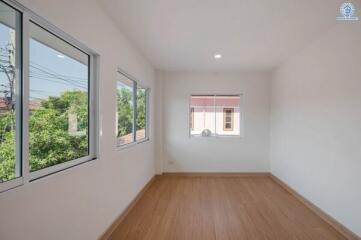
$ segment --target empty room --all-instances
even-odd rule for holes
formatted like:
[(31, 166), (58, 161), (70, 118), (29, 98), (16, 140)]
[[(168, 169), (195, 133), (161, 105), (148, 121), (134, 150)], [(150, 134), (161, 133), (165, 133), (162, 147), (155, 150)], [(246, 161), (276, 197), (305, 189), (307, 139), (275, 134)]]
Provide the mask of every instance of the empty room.
[(361, 0), (69, 0), (0, 0), (0, 240), (361, 240)]

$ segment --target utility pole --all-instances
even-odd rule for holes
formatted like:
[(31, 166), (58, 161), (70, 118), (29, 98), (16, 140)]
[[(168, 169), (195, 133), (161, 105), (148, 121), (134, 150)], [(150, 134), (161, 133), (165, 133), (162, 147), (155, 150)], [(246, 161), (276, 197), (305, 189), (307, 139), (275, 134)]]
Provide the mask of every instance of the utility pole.
[(8, 110), (13, 111), (15, 110), (15, 77), (16, 79), (15, 72), (15, 64), (16, 56), (15, 58), (16, 40), (16, 35), (14, 30), (10, 29), (9, 31), (10, 39), (9, 43), (4, 46), (1, 50), (0, 72), (3, 72), (6, 78), (7, 83), (3, 82), (0, 86), (0, 93), (5, 101)]

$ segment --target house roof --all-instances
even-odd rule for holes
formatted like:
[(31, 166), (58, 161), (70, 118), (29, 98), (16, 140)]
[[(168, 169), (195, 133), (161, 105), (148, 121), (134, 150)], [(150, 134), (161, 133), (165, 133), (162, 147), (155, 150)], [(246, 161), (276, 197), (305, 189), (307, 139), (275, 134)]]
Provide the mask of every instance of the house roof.
[(0, 97), (0, 110), (7, 110), (8, 108), (7, 100), (3, 97)]
[[(123, 145), (128, 144), (132, 142), (133, 142), (133, 133), (131, 133), (126, 135), (125, 135), (118, 138), (118, 145)], [(145, 133), (145, 129), (139, 129), (141, 130), (137, 130), (136, 135), (136, 139), (144, 139), (146, 137)]]

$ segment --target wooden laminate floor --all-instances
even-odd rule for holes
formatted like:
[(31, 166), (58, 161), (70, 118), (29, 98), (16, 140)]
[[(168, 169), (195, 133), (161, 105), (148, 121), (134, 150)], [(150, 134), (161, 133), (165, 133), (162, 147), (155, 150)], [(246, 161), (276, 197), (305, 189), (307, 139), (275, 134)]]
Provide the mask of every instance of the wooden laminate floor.
[(136, 239), (153, 240), (226, 240), (234, 239), (251, 240), (297, 240), (337, 240), (345, 238), (270, 178), (266, 176), (244, 177), (230, 177), (202, 176), (198, 177), (182, 176), (161, 176), (156, 179), (124, 220), (115, 230), (111, 236), (110, 240), (119, 240), (123, 239), (130, 240)]

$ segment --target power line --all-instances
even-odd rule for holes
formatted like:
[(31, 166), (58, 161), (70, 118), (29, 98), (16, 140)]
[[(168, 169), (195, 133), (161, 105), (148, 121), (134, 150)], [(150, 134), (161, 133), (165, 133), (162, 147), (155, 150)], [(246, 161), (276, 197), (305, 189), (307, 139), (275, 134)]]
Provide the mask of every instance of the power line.
[[(30, 64), (30, 67), (36, 69), (35, 72), (35, 73), (40, 74), (36, 70), (40, 71), (42, 74), (46, 74), (44, 75), (38, 75), (39, 79), (41, 76), (45, 80), (44, 78), (50, 78), (47, 80), (51, 81), (50, 79), (57, 79), (61, 81), (65, 82), (74, 86), (82, 88), (86, 88), (85, 87), (84, 83), (77, 81), (73, 79), (67, 78), (64, 77), (59, 74), (55, 73), (52, 73), (48, 71), (41, 68), (42, 67), (37, 67), (33, 65)], [(34, 76), (35, 78), (35, 75)]]
[(76, 79), (82, 81), (89, 81), (87, 80), (89, 79), (75, 76), (66, 75), (58, 73), (55, 71), (44, 66), (34, 62), (30, 62), (30, 64), (35, 65), (39, 66), (37, 67), (43, 68), (43, 70), (45, 70), (49, 72), (57, 75), (63, 77), (67, 78), (71, 78)]

